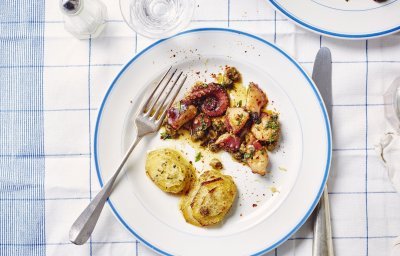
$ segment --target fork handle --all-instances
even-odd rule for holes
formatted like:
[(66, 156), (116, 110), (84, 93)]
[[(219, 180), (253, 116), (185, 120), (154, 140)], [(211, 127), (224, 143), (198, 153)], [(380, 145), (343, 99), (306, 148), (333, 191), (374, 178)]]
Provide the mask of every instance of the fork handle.
[(318, 204), (314, 212), (315, 213), (314, 230), (313, 250), (312, 253), (313, 256), (334, 256), (332, 237), (331, 223), (330, 214), (329, 202), (328, 191), (326, 184), (324, 190), (324, 191)]
[(71, 242), (78, 245), (82, 245), (88, 240), (92, 233), (95, 227), (106, 201), (110, 195), (112, 191), (113, 186), (119, 174), (129, 157), (132, 152), (136, 146), (140, 141), (142, 137), (137, 135), (134, 141), (133, 141), (120, 164), (114, 174), (95, 197), (93, 199), (76, 220), (72, 226), (69, 233), (69, 238)]

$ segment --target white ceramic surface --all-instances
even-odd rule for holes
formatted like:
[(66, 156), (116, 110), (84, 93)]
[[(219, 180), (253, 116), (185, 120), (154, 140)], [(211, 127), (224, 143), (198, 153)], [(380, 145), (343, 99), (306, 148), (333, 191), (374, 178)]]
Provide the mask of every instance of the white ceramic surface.
[[(271, 103), (268, 108), (279, 110), (282, 127), (282, 136), (281, 147), (270, 155), (270, 167), (271, 173), (263, 177), (251, 173), (249, 168), (235, 162), (225, 153), (219, 154), (225, 168), (223, 172), (232, 176), (238, 188), (238, 197), (229, 215), (223, 224), (210, 228), (199, 228), (186, 223), (179, 209), (179, 197), (167, 194), (159, 190), (145, 174), (144, 167), (146, 152), (152, 149), (169, 146), (181, 151), (194, 162), (197, 169), (201, 171), (209, 169), (209, 165), (194, 161), (196, 152), (189, 144), (171, 140), (163, 141), (159, 139), (159, 134), (145, 138), (135, 150), (109, 201), (111, 207), (121, 223), (142, 242), (161, 254), (182, 255), (240, 255), (261, 254), (274, 248), (290, 237), (305, 221), (318, 201), (327, 177), (331, 158), (331, 143), (329, 122), (320, 96), (311, 80), (296, 62), (275, 46), (257, 37), (237, 31), (211, 28), (188, 31), (168, 39), (160, 41), (149, 47), (139, 54), (124, 67), (111, 86), (104, 100), (98, 117), (95, 135), (95, 157), (97, 170), (101, 184), (111, 176), (113, 171), (134, 135), (133, 120), (138, 105), (167, 68), (173, 65), (184, 71), (188, 76), (187, 87), (198, 79), (212, 81), (210, 74), (220, 72), (225, 64), (237, 67), (242, 74), (245, 84), (251, 81), (258, 83), (267, 93)], [(273, 193), (271, 187), (276, 188), (278, 192)]]
[(387, 0), (386, 2), (378, 3), (372, 0), (295, 0), (266, 0), (290, 19), (299, 25), (314, 32), (328, 36), (336, 37), (346, 39), (365, 39), (383, 36), (400, 31), (400, 0)]

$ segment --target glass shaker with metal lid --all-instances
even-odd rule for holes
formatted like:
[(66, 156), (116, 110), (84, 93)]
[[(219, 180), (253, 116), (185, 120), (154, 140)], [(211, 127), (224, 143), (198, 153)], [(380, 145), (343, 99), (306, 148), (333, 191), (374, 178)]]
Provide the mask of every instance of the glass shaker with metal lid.
[(99, 0), (60, 0), (60, 8), (63, 14), (64, 18), (64, 23), (65, 29), (78, 38), (81, 39), (95, 38), (101, 33), (104, 28), (106, 23), (107, 13), (107, 9), (105, 5)]

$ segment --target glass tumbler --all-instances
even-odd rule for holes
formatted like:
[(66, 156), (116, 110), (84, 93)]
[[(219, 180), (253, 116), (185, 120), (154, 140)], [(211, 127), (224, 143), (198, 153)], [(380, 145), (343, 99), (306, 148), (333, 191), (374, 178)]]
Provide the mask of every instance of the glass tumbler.
[(190, 21), (193, 15), (195, 3), (195, 0), (120, 0), (120, 7), (123, 18), (128, 25), (139, 34), (149, 38), (164, 38), (172, 35), (186, 28)]
[(400, 77), (394, 80), (394, 81), (385, 93), (384, 95), (385, 111), (385, 117), (395, 130), (396, 132), (400, 134)]

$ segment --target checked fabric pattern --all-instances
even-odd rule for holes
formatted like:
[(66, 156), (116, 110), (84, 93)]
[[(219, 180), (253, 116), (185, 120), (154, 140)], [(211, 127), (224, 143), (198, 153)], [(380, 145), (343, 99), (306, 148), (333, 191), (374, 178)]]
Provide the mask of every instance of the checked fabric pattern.
[[(0, 14), (0, 256), (52, 256), (75, 255), (84, 256), (129, 255), (155, 255), (123, 228), (106, 208), (90, 241), (82, 246), (72, 245), (68, 239), (69, 228), (77, 216), (100, 189), (93, 161), (93, 136), (97, 112), (107, 88), (124, 64), (153, 41), (142, 37), (131, 31), (123, 21), (119, 11), (118, 1), (104, 1), (108, 8), (107, 28), (98, 39), (78, 41), (64, 30), (62, 18), (56, 0), (2, 0)], [(337, 256), (372, 256), (389, 255), (393, 240), (400, 234), (400, 198), (391, 185), (373, 149), (382, 134), (390, 129), (384, 119), (382, 94), (400, 72), (400, 35), (396, 34), (380, 39), (357, 41), (344, 41), (319, 36), (298, 27), (272, 9), (266, 0), (197, 0), (195, 14), (189, 28), (208, 27), (225, 27), (249, 32), (275, 43), (297, 59), (310, 75), (316, 53), (321, 46), (330, 47), (333, 57), (333, 118), (334, 148), (332, 166), (329, 182), (334, 242)], [(306, 223), (292, 238), (267, 255), (292, 256), (297, 255), (311, 256), (312, 236), (310, 223)]]

